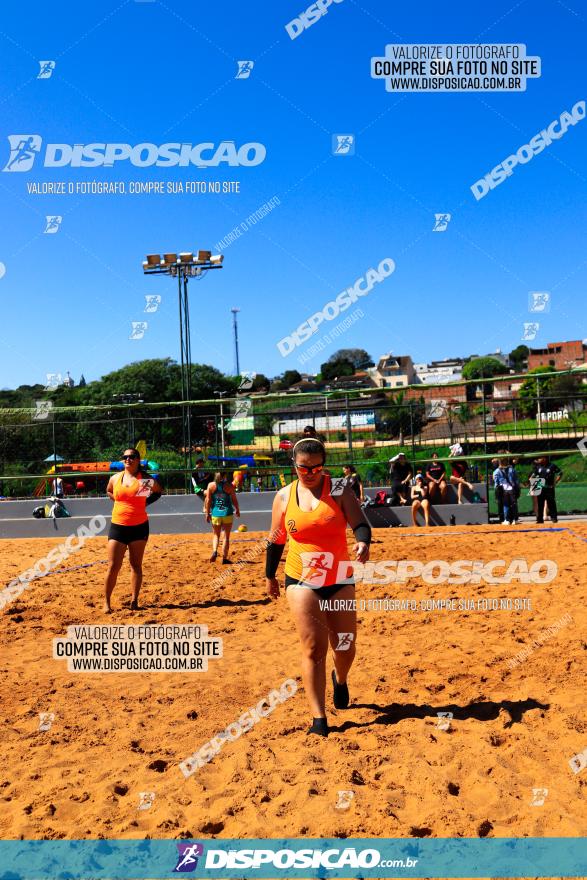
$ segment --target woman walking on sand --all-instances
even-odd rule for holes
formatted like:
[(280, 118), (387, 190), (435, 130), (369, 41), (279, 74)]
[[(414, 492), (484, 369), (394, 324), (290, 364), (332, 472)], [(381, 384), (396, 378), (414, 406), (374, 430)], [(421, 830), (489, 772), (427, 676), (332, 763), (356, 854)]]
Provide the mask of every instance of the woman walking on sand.
[(221, 532), (224, 536), (222, 564), (232, 564), (229, 558), (230, 536), (232, 528), (234, 512), (240, 518), (239, 501), (233, 484), (227, 480), (225, 472), (216, 472), (214, 481), (209, 484), (205, 493), (204, 510), (207, 521), (211, 522), (213, 530), (213, 541), (212, 552), (209, 562), (216, 562), (219, 543)]
[(346, 535), (347, 522), (353, 530), (356, 542), (352, 549), (353, 558), (362, 564), (368, 560), (371, 531), (352, 488), (347, 484), (333, 494), (331, 476), (323, 472), (326, 456), (324, 445), (317, 439), (302, 439), (293, 446), (293, 462), (298, 479), (277, 492), (273, 503), (271, 531), (267, 547), (266, 568), (267, 591), (272, 598), (280, 597), (280, 589), (276, 574), (287, 536), (290, 542), (285, 567), (285, 591), (295, 621), (302, 646), (302, 678), (314, 720), (307, 733), (329, 736), (325, 704), (326, 680), (326, 660), (329, 643), (334, 652), (333, 697), (335, 709), (346, 709), (350, 701), (347, 678), (355, 656), (356, 626), (356, 610), (351, 610), (356, 588), (348, 575), (351, 567)]
[(158, 480), (149, 477), (141, 471), (139, 452), (134, 448), (127, 448), (122, 457), (124, 468), (122, 472), (111, 477), (107, 487), (107, 495), (114, 503), (108, 538), (108, 568), (105, 581), (105, 594), (104, 611), (109, 614), (112, 610), (110, 601), (124, 557), (128, 548), (131, 571), (131, 585), (132, 591), (131, 610), (139, 610), (138, 600), (143, 578), (142, 561), (149, 535), (149, 525), (146, 507), (160, 498), (163, 490)]

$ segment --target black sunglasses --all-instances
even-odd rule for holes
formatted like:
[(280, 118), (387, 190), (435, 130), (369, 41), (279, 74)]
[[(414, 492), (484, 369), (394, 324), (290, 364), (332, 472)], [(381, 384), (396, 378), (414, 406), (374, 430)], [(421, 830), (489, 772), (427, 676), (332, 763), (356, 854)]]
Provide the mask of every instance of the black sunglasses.
[(140, 457), (139, 456), (135, 454), (131, 454), (129, 455), (123, 455), (121, 459), (122, 461), (138, 459)]

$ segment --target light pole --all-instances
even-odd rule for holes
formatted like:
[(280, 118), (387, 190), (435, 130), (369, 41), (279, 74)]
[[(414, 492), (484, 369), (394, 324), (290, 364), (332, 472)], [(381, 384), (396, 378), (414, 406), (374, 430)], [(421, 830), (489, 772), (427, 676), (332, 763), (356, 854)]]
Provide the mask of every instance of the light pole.
[(189, 404), (191, 400), (191, 346), (188, 291), (188, 278), (202, 278), (209, 269), (222, 269), (223, 255), (212, 256), (211, 251), (199, 250), (196, 257), (193, 252), (167, 253), (162, 256), (158, 254), (148, 254), (142, 265), (144, 273), (149, 275), (161, 273), (178, 279), (180, 361), (181, 369), (182, 408), (182, 436), (184, 452), (184, 467), (192, 471), (191, 408)]
[(537, 402), (537, 436), (542, 437), (542, 417), (541, 408), (540, 391), (540, 387), (539, 374), (536, 374)]
[(235, 375), (240, 377), (239, 347), (238, 341), (238, 337), (237, 314), (239, 313), (240, 309), (234, 306), (231, 310), (233, 317), (234, 349), (235, 347)]
[(221, 447), (222, 459), (226, 458), (225, 457), (225, 438), (224, 421), (223, 398), (229, 393), (225, 391), (215, 391), (213, 394), (219, 398), (220, 410), (220, 418), (221, 440)]

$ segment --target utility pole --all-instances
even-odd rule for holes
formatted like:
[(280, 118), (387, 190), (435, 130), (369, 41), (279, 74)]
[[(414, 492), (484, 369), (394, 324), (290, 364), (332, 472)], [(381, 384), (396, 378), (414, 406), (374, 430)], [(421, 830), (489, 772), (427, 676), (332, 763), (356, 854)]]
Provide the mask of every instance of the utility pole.
[(240, 377), (239, 345), (238, 340), (238, 336), (237, 315), (240, 309), (236, 307), (232, 307), (231, 311), (233, 315), (233, 328), (234, 338), (235, 360), (235, 375)]

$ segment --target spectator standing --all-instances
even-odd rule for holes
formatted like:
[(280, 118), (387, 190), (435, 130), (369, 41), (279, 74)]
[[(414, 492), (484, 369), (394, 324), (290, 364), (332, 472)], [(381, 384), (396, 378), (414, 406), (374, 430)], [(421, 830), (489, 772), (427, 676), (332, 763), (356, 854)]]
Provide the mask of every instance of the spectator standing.
[(548, 506), (551, 521), (555, 524), (558, 520), (558, 514), (555, 493), (555, 488), (562, 478), (562, 471), (555, 463), (551, 462), (547, 456), (542, 456), (537, 459), (533, 470), (530, 475), (530, 482), (533, 478), (542, 480), (543, 485), (537, 497), (537, 515), (536, 522), (540, 524), (544, 523), (544, 512), (545, 502)]
[(498, 463), (498, 467), (494, 470), (493, 475), (494, 486), (501, 496), (503, 511), (503, 520), (501, 521), (503, 525), (517, 524), (518, 520), (517, 501), (516, 493), (518, 485), (518, 478), (514, 467), (508, 464), (507, 459), (501, 458)]

